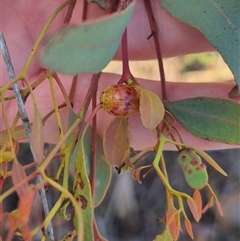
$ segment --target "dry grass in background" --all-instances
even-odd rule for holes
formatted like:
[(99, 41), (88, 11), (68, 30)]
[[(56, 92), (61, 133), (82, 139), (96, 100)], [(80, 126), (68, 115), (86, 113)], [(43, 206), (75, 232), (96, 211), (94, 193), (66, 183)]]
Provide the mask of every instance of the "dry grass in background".
[[(193, 54), (184, 56), (180, 56), (171, 58), (164, 59), (164, 65), (166, 80), (176, 82), (212, 82), (229, 81), (233, 81), (233, 76), (231, 72), (219, 54), (214, 52), (209, 53)], [(154, 80), (159, 80), (159, 74), (157, 60), (149, 60), (147, 61), (130, 61), (130, 68), (135, 78), (140, 78)], [(120, 61), (111, 61), (107, 67), (102, 72), (110, 72), (120, 74), (122, 73), (122, 66)]]

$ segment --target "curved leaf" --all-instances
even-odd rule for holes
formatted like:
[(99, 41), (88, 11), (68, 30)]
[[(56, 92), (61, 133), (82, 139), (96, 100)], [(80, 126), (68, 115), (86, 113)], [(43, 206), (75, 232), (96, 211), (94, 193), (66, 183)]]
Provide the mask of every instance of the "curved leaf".
[(240, 57), (239, 53), (240, 43), (239, 5), (239, 0), (216, 0), (212, 1), (206, 0), (183, 0), (179, 1), (173, 0), (158, 0), (162, 7), (175, 17), (184, 22), (187, 23), (200, 30), (222, 56), (225, 61), (233, 73), (238, 86), (240, 86), (240, 73), (239, 69)]
[[(106, 162), (103, 149), (103, 140), (101, 136), (97, 134), (97, 140), (96, 161), (96, 185), (95, 196), (94, 205), (95, 207), (99, 205), (102, 201), (108, 189), (110, 183), (111, 177), (111, 169), (110, 165)], [(83, 139), (84, 151), (87, 163), (86, 162), (88, 172), (90, 172), (91, 148), (91, 145), (88, 144), (91, 143), (91, 132), (92, 128), (90, 127), (89, 127), (85, 134)]]
[(170, 102), (166, 102), (165, 107), (168, 111), (172, 113), (175, 118), (182, 124), (184, 128), (194, 135), (203, 139), (216, 142), (221, 142), (229, 144), (240, 144), (240, 105), (232, 101), (222, 99), (203, 97), (199, 97)]
[(142, 122), (145, 127), (150, 129), (154, 129), (162, 120), (164, 116), (165, 110), (162, 102), (158, 96), (152, 92), (137, 84), (136, 84), (131, 85), (138, 90), (139, 90), (140, 96), (140, 107), (139, 109)]
[(195, 151), (191, 149), (183, 149), (177, 159), (178, 164), (182, 167), (182, 170), (186, 181), (191, 188), (196, 189), (200, 189), (204, 187), (208, 182), (208, 174), (206, 169), (206, 165), (202, 163), (202, 161), (199, 155), (197, 155)]
[(73, 75), (86, 72), (97, 73), (101, 71), (109, 62), (113, 57), (120, 43), (123, 32), (127, 25), (130, 19), (134, 9), (135, 3), (132, 3), (124, 10), (98, 20), (85, 22), (78, 26), (72, 26), (63, 28), (47, 38), (40, 53), (40, 61), (42, 65), (50, 69), (64, 74)]
[(115, 117), (106, 129), (104, 133), (103, 140), (103, 147), (106, 160), (110, 165), (121, 165), (128, 156), (130, 152), (129, 140), (128, 135), (128, 119), (125, 117)]

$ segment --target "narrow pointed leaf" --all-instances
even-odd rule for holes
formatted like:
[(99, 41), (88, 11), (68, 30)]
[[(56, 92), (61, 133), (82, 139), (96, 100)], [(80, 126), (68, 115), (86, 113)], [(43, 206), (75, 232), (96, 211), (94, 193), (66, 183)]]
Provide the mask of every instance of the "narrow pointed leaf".
[(186, 229), (189, 235), (192, 239), (194, 239), (194, 235), (193, 234), (191, 222), (189, 220), (185, 219), (185, 221), (184, 221)]
[(38, 111), (36, 107), (35, 108), (34, 113), (34, 117), (33, 122), (31, 128), (31, 143), (32, 149), (34, 153), (34, 157), (35, 157), (37, 162), (40, 163), (43, 161), (44, 149), (43, 129), (43, 125), (42, 120)]
[[(95, 207), (99, 205), (102, 201), (108, 189), (110, 183), (111, 177), (111, 166), (106, 162), (103, 149), (103, 140), (101, 136), (97, 134), (97, 138), (96, 163), (96, 184), (94, 205)], [(90, 172), (91, 151), (91, 146), (88, 144), (91, 143), (91, 132), (92, 128), (90, 127), (89, 127), (84, 136), (83, 143), (84, 147), (84, 151), (87, 163), (86, 162), (88, 172)]]
[(196, 203), (192, 198), (188, 198), (187, 201), (188, 205), (193, 216), (196, 222), (197, 222), (199, 221), (201, 216), (199, 215), (198, 208)]
[(152, 92), (146, 89), (139, 85), (134, 85), (135, 88), (139, 90), (140, 94), (140, 110), (139, 108), (141, 119), (143, 124), (146, 128), (153, 129), (157, 127), (157, 126), (162, 120), (164, 116), (165, 110), (162, 102), (158, 96)]
[(109, 62), (113, 57), (119, 46), (121, 39), (123, 33), (132, 15), (136, 3), (132, 3), (124, 10), (100, 19), (88, 21), (83, 23), (79, 26), (70, 26), (60, 29), (46, 40), (40, 54), (40, 61), (43, 66), (55, 71), (65, 74), (72, 75), (85, 72), (96, 73), (100, 72)]
[(122, 164), (127, 157), (130, 152), (129, 140), (128, 133), (128, 119), (125, 117), (115, 117), (106, 129), (104, 133), (103, 140), (103, 147), (106, 160), (110, 165), (118, 165)]
[(195, 147), (191, 147), (193, 150), (194, 148), (194, 151), (204, 158), (212, 167), (220, 173), (225, 176), (227, 176), (227, 173), (212, 159), (207, 153), (202, 150), (199, 149)]
[(200, 192), (197, 188), (196, 190), (195, 188), (193, 196), (193, 199), (195, 202), (197, 206), (198, 210), (198, 212), (201, 220), (202, 212), (202, 200)]
[[(12, 179), (13, 185), (19, 184), (21, 182), (25, 179), (27, 178), (25, 171), (23, 168), (23, 166), (16, 160), (14, 160), (12, 166), (12, 173), (11, 177)], [(20, 187), (16, 189), (16, 191), (19, 197), (20, 197), (25, 194), (28, 190), (28, 184), (29, 183), (25, 182)]]
[(173, 0), (158, 0), (162, 7), (175, 17), (184, 22), (187, 23), (200, 30), (222, 56), (225, 61), (233, 73), (238, 86), (240, 86), (240, 73), (239, 69), (240, 57), (239, 53), (240, 41), (239, 9), (239, 0), (217, 0), (213, 1), (205, 0), (197, 1), (199, 0), (183, 0), (179, 1)]
[(83, 233), (84, 239), (82, 240), (93, 240), (93, 205), (91, 195), (91, 191), (90, 184), (87, 172), (84, 152), (83, 145), (83, 140), (81, 139), (76, 147), (73, 163), (74, 163), (75, 173), (73, 181), (73, 194), (75, 198), (78, 202), (82, 211), (83, 220), (83, 224), (80, 224), (76, 214), (74, 216), (74, 221), (73, 221), (75, 229), (78, 230), (80, 225), (83, 225), (84, 235)]
[(167, 210), (166, 217), (166, 225), (170, 233), (173, 240), (177, 240), (179, 235), (180, 228), (179, 223), (179, 215), (176, 208), (172, 206), (172, 207)]
[(220, 202), (217, 200), (215, 200), (216, 204), (217, 210), (220, 216), (223, 216), (223, 213)]
[(184, 128), (194, 135), (203, 139), (216, 142), (220, 142), (230, 144), (240, 144), (240, 106), (238, 103), (231, 101), (222, 99), (203, 97), (199, 97), (195, 98), (185, 99), (181, 100), (172, 102), (166, 102), (165, 107), (168, 111), (172, 113), (175, 118), (182, 124)]

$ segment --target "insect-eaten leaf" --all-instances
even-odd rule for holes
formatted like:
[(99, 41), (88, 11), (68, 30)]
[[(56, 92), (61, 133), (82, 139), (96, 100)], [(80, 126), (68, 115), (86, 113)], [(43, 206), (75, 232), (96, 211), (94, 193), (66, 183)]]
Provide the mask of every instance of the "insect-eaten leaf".
[(71, 75), (75, 75), (79, 73), (98, 73), (106, 66), (113, 57), (118, 48), (123, 33), (132, 15), (136, 3), (132, 3), (125, 10), (110, 15), (101, 19), (88, 21), (83, 23), (79, 26), (69, 26), (59, 30), (47, 38), (43, 44), (43, 47), (40, 52), (40, 61), (43, 66), (60, 73)]
[(207, 173), (206, 166), (202, 161), (200, 157), (194, 150), (190, 149), (186, 148), (188, 149), (183, 149), (177, 159), (177, 160), (179, 164), (182, 168), (186, 182), (188, 183), (188, 185), (194, 189), (200, 189), (204, 187), (208, 182), (208, 175)]
[(183, 0), (179, 1), (173, 0), (158, 0), (162, 7), (166, 9), (168, 12), (181, 21), (187, 23), (200, 30), (204, 35), (221, 55), (225, 61), (228, 65), (232, 72), (239, 87), (240, 85), (240, 76), (239, 65), (240, 61), (239, 48), (239, 43), (240, 37), (239, 32), (240, 28), (239, 21), (239, 0), (227, 0), (227, 4), (225, 0), (212, 1), (206, 0), (197, 1), (189, 0)]
[(140, 95), (140, 105), (139, 109), (141, 118), (143, 124), (146, 128), (153, 129), (157, 127), (157, 126), (162, 120), (164, 116), (165, 111), (164, 106), (162, 102), (158, 96), (152, 92), (139, 85), (135, 83), (131, 85), (138, 90)]
[(128, 132), (128, 118), (126, 117), (116, 117), (111, 121), (109, 125), (106, 129), (104, 133), (103, 140), (103, 147), (106, 160), (110, 165), (118, 166), (122, 164), (127, 157), (129, 156), (130, 150)]
[(84, 239), (82, 240), (93, 240), (93, 228), (92, 224), (93, 220), (93, 206), (91, 194), (91, 190), (90, 183), (87, 172), (86, 167), (85, 154), (84, 156), (83, 138), (79, 139), (78, 144), (76, 147), (72, 156), (72, 160), (70, 160), (74, 163), (75, 173), (73, 180), (73, 194), (78, 203), (79, 203), (82, 213), (83, 220), (79, 220), (76, 212), (74, 212), (74, 214), (73, 223), (76, 230), (84, 228), (83, 229), (83, 233)]
[(192, 98), (180, 100), (172, 102), (166, 102), (165, 107), (183, 126), (187, 130), (194, 135), (203, 139), (216, 142), (220, 142), (229, 144), (233, 144), (240, 145), (240, 105), (235, 102), (223, 99), (216, 98), (202, 97), (198, 97), (196, 98)]

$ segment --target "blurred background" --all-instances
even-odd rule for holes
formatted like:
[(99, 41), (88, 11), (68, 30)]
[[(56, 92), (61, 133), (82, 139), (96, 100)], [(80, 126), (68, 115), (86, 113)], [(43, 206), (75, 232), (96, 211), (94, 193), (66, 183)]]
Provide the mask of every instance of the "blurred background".
[[(164, 187), (154, 171), (152, 171), (143, 179), (141, 184), (133, 180), (130, 173), (118, 175), (116, 170), (113, 167), (113, 175), (111, 184), (104, 200), (95, 210), (96, 219), (101, 233), (104, 237), (110, 241), (152, 241), (159, 234), (163, 231), (166, 211), (166, 200)], [(207, 152), (227, 173), (228, 177), (223, 176), (207, 164), (207, 168), (209, 175), (209, 182), (217, 196), (222, 206), (224, 217), (218, 215), (215, 205), (205, 213), (198, 224), (194, 221), (187, 207), (189, 218), (192, 222), (195, 241), (240, 241), (240, 149), (228, 149), (230, 150), (212, 151)], [(164, 62), (165, 73), (167, 81), (204, 82), (233, 81), (233, 76), (219, 54), (217, 53), (204, 53), (165, 59)], [(166, 151), (164, 155), (170, 180), (172, 187), (180, 191), (184, 191), (192, 195), (192, 191), (187, 185), (184, 179), (181, 168), (176, 162), (177, 157), (176, 152)], [(131, 62), (130, 67), (135, 78), (142, 78), (154, 80), (159, 80), (158, 66), (155, 59), (150, 61), (145, 61)], [(63, 219), (57, 217), (54, 221), (56, 240), (60, 240), (67, 231), (71, 229)], [(22, 144), (18, 156), (20, 162), (26, 164), (32, 161), (31, 155), (27, 144)], [(41, 202), (37, 199), (31, 223), (35, 224), (41, 221), (43, 217), (41, 206)], [(9, 211), (14, 210), (17, 205), (17, 195), (14, 194), (4, 201), (4, 210)], [(106, 72), (112, 72), (121, 74), (122, 68), (120, 62), (113, 61), (103, 70)], [(59, 194), (50, 189), (47, 193), (50, 207), (53, 205)], [(184, 225), (181, 226), (183, 230), (180, 234), (179, 241), (187, 241), (192, 239), (187, 234)], [(49, 175), (53, 175), (59, 165), (59, 161), (53, 161), (54, 165), (48, 168)], [(154, 158), (154, 154), (145, 159), (142, 164), (151, 164)], [(201, 192), (205, 205), (208, 199), (207, 191), (203, 189)], [(8, 189), (11, 184), (10, 178), (4, 185), (3, 190)], [(53, 147), (46, 145), (46, 153)], [(41, 239), (40, 235), (35, 237), (36, 241)]]

